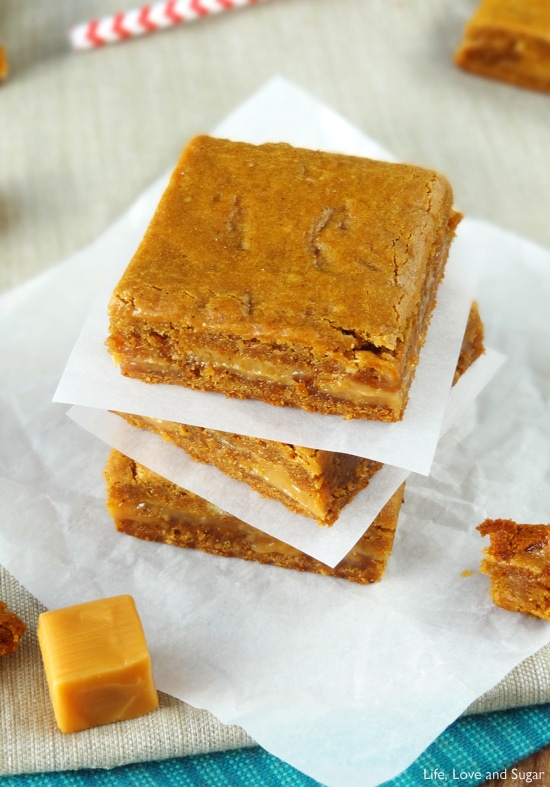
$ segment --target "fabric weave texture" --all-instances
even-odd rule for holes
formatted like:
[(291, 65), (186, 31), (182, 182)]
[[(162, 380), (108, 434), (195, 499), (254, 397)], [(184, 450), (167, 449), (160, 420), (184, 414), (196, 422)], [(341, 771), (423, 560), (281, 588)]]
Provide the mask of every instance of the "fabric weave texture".
[[(550, 704), (462, 717), (441, 734), (406, 771), (379, 787), (417, 787), (427, 781), (436, 769), (444, 773), (448, 780), (459, 778), (460, 784), (468, 787), (484, 783), (488, 775), (501, 773), (550, 742)], [(296, 770), (259, 747), (254, 747), (229, 751), (132, 764), (109, 770), (85, 770), (43, 774), (27, 774), (4, 777), (1, 787), (97, 787), (120, 787), (124, 785), (140, 787), (275, 787), (323, 787), (320, 783)]]

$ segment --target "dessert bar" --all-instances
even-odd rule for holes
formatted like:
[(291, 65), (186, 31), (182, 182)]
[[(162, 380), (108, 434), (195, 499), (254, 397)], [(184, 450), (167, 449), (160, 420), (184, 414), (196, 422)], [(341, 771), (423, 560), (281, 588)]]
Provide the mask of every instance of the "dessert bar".
[(512, 520), (502, 519), (487, 519), (477, 528), (481, 535), (490, 537), (490, 545), (484, 551), (484, 558), (481, 564), (481, 571), (489, 576), (491, 587), (491, 597), (495, 604), (508, 610), (515, 611), (550, 620), (550, 525), (542, 524), (518, 524)]
[(414, 166), (297, 148), (281, 143), (254, 145), (199, 135), (187, 145), (141, 243), (113, 293), (109, 305), (110, 334), (106, 344), (123, 374), (151, 383), (168, 383), (322, 413), (387, 421), (401, 420), (451, 244), (460, 215), (452, 209), (452, 190), (446, 179), (436, 172)]
[(198, 496), (183, 489), (113, 449), (110, 454), (104, 472), (107, 488), (107, 505), (118, 531), (146, 540), (160, 542), (180, 547), (199, 550), (223, 557), (234, 557), (285, 568), (343, 578), (361, 584), (376, 582), (382, 578), (392, 547), (405, 485), (394, 494), (356, 545), (335, 568), (330, 568), (314, 558), (245, 523)]
[(24, 622), (14, 613), (9, 610), (5, 602), (0, 601), (0, 656), (14, 652), (18, 648), (20, 640), (27, 628)]
[(316, 519), (320, 525), (332, 525), (342, 509), (359, 491), (367, 486), (371, 478), (383, 465), (379, 462), (343, 453), (309, 448), (163, 420), (128, 414), (118, 413), (132, 425), (153, 431), (186, 451), (192, 459), (213, 465), (230, 476), (248, 484), (261, 495), (277, 500), (296, 514)]
[(455, 61), (458, 66), (475, 74), (503, 81), (517, 86), (550, 92), (550, 3), (546, 0), (483, 0), (466, 27), (462, 41), (455, 54)]
[[(343, 453), (309, 448), (164, 420), (131, 414), (117, 413), (134, 426), (151, 430), (183, 449), (195, 460), (213, 465), (233, 478), (247, 483), (260, 494), (278, 500), (295, 513), (316, 519), (320, 525), (332, 525), (342, 510), (367, 484), (381, 466), (380, 462)], [(483, 339), (484, 331), (477, 304), (473, 303), (471, 308), (455, 375), (455, 382), (484, 351)]]
[(7, 56), (4, 47), (0, 46), (0, 86), (4, 82), (8, 75), (9, 67)]

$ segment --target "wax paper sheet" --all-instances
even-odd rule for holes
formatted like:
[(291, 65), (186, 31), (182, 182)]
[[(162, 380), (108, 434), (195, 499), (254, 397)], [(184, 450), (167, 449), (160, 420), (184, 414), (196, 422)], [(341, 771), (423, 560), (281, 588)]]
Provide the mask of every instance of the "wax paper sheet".
[[(189, 491), (201, 496), (240, 519), (332, 567), (336, 566), (350, 551), (389, 499), (410, 474), (405, 469), (386, 464), (375, 474), (367, 486), (342, 511), (336, 522), (330, 527), (320, 527), (315, 520), (293, 513), (278, 501), (260, 496), (245, 483), (232, 479), (212, 466), (193, 461), (180, 449), (152, 432), (131, 426), (120, 416), (109, 411), (75, 405), (68, 412), (69, 417), (111, 446)], [(443, 427), (444, 433), (492, 378), (504, 361), (503, 356), (489, 348), (452, 389), (448, 401)]]
[[(402, 771), (451, 721), (523, 659), (550, 641), (549, 624), (496, 608), (490, 602), (487, 578), (478, 572), (482, 540), (474, 527), (487, 516), (508, 516), (523, 522), (547, 522), (550, 508), (550, 328), (546, 311), (550, 293), (550, 253), (526, 240), (470, 218), (463, 223), (463, 238), (477, 246), (478, 296), (489, 345), (506, 356), (506, 364), (438, 444), (430, 476), (410, 475), (387, 577), (377, 585), (365, 586), (142, 542), (116, 533), (105, 509), (102, 470), (109, 448), (66, 416), (66, 406), (50, 400), (98, 287), (109, 275), (108, 264), (100, 253), (106, 238), (123, 254), (130, 254), (141, 233), (138, 203), (128, 214), (137, 216), (134, 229), (120, 237), (118, 222), (98, 243), (0, 300), (0, 342), (4, 367), (0, 395), (0, 560), (42, 603), (51, 608), (121, 592), (134, 595), (149, 641), (158, 688), (215, 713), (223, 722), (241, 724), (263, 747), (330, 787), (372, 787)], [(296, 92), (279, 82), (262, 92), (260, 106), (274, 118), (285, 116)], [(347, 124), (309, 98), (307, 120), (323, 126), (320, 138)]]

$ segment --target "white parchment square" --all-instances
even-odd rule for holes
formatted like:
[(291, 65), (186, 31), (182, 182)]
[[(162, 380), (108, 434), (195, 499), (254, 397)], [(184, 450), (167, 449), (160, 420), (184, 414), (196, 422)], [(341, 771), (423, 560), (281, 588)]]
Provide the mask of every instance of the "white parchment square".
[[(109, 411), (73, 405), (67, 413), (75, 422), (121, 452), (182, 487), (206, 499), (240, 519), (332, 567), (336, 566), (354, 546), (393, 494), (409, 475), (409, 470), (385, 464), (371, 479), (366, 489), (362, 490), (342, 511), (337, 520), (331, 527), (320, 527), (315, 520), (292, 513), (280, 502), (261, 496), (246, 484), (231, 478), (214, 467), (191, 460), (183, 450), (151, 432), (132, 426), (119, 416)], [(489, 349), (463, 376), (450, 393), (443, 430), (447, 431), (496, 373), (504, 361), (502, 355)]]

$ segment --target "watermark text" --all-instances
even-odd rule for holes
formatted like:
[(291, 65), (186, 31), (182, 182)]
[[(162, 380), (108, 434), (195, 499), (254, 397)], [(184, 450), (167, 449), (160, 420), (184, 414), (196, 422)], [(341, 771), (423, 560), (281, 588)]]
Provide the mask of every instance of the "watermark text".
[(482, 771), (474, 769), (465, 769), (454, 768), (450, 771), (446, 771), (438, 768), (430, 769), (423, 768), (423, 777), (425, 781), (429, 781), (434, 784), (441, 783), (455, 783), (453, 784), (483, 782), (491, 780), (495, 781), (504, 780), (510, 777), (526, 785), (542, 785), (545, 777), (545, 771), (532, 771), (515, 767), (508, 769), (504, 769), (500, 771)]

